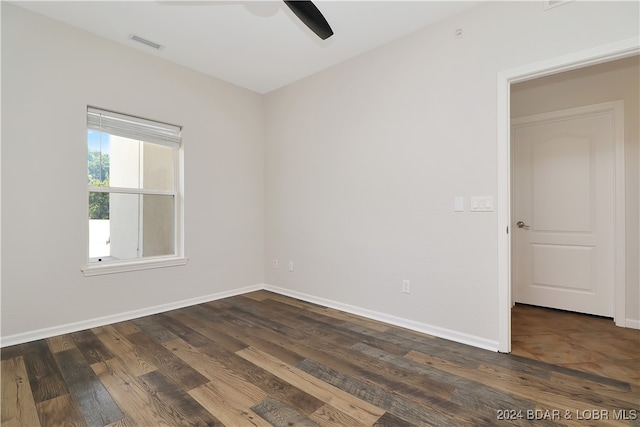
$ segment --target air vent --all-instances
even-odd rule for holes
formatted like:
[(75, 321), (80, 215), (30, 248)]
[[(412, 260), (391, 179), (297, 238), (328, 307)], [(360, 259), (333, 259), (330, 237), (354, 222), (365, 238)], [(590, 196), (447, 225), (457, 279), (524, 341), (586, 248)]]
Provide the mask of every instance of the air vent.
[(159, 50), (161, 50), (165, 47), (161, 45), (152, 41), (146, 39), (133, 34), (129, 35), (129, 39), (148, 46), (154, 49)]

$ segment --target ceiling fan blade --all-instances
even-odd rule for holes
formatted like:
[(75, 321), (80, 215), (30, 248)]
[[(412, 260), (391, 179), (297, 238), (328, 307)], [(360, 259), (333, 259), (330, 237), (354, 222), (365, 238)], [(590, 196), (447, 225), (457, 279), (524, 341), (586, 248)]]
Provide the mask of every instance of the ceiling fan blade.
[(317, 35), (323, 40), (327, 39), (334, 34), (330, 26), (322, 14), (312, 2), (313, 1), (305, 0), (290, 1), (284, 0), (286, 4), (299, 19)]

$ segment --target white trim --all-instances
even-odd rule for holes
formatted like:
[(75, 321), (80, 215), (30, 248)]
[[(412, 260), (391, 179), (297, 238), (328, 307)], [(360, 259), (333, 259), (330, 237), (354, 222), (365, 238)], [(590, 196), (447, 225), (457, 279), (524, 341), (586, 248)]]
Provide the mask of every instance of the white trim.
[(627, 318), (625, 323), (626, 323), (625, 327), (628, 328), (636, 329), (640, 330), (640, 320), (633, 319), (629, 319)]
[[(511, 300), (510, 253), (511, 247), (509, 235), (505, 235), (505, 229), (511, 224), (510, 143), (510, 84), (533, 79), (562, 72), (632, 56), (640, 54), (640, 37), (632, 38), (563, 56), (499, 72), (497, 76), (497, 113), (498, 183), (497, 224), (498, 236), (498, 320), (499, 352), (511, 352)], [(616, 317), (620, 316), (617, 306), (616, 308)], [(615, 303), (618, 307), (618, 297)], [(622, 316), (619, 321), (624, 321)]]
[(112, 261), (101, 263), (99, 262), (86, 265), (81, 270), (86, 277), (100, 275), (127, 272), (151, 269), (177, 266), (186, 265), (188, 261), (188, 258), (182, 257), (162, 257), (160, 258), (146, 258), (129, 261)]
[[(419, 322), (327, 299), (266, 284), (258, 284), (245, 287), (179, 301), (86, 320), (2, 337), (0, 337), (0, 348), (93, 328), (161, 313), (173, 310), (257, 291), (264, 290), (353, 314), (374, 320), (405, 328), (414, 331), (424, 333), (457, 342), (492, 351), (500, 351), (499, 342)], [(627, 318), (626, 323), (629, 328), (640, 329), (640, 321)]]
[(263, 289), (263, 285), (259, 284), (222, 292), (154, 306), (106, 316), (71, 323), (7, 336), (0, 339), (0, 347), (4, 347), (70, 333), (129, 320), (165, 312), (186, 307), (256, 291)]
[(407, 319), (331, 300), (283, 288), (265, 284), (263, 289), (286, 296), (353, 314), (374, 320), (405, 328), (410, 330), (427, 334), (457, 342), (492, 351), (498, 351), (498, 342), (436, 326)]
[(108, 187), (88, 186), (89, 192), (100, 193), (112, 193), (125, 194), (148, 195), (157, 195), (176, 196), (176, 191), (168, 190), (157, 190), (140, 188), (124, 187)]

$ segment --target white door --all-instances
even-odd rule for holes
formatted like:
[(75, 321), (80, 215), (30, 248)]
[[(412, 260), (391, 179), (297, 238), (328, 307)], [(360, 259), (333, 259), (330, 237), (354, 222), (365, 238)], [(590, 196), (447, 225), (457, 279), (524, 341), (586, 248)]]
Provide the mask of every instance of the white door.
[(512, 238), (514, 299), (518, 302), (610, 317), (614, 317), (615, 247), (615, 161), (616, 152), (614, 112), (584, 107), (512, 120), (513, 184)]

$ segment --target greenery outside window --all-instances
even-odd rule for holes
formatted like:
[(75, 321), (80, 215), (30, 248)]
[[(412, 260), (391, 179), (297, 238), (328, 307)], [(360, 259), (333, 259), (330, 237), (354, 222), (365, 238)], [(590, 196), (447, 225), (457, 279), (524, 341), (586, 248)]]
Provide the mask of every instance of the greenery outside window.
[(179, 190), (180, 168), (181, 127), (95, 108), (87, 107), (87, 154), (88, 216), (89, 225), (88, 264), (83, 270), (86, 275), (91, 275), (183, 264), (181, 237), (182, 228), (180, 219), (181, 201)]

